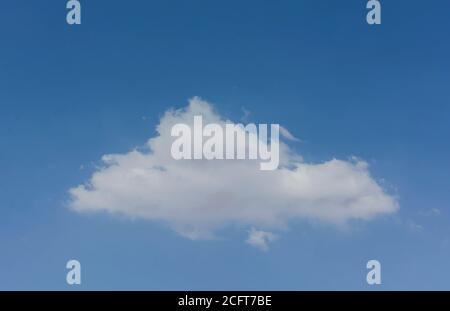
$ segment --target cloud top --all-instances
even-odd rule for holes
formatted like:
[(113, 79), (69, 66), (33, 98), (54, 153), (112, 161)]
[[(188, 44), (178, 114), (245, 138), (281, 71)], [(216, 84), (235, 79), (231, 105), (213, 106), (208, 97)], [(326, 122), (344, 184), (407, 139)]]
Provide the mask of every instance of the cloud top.
[[(252, 227), (247, 243), (265, 250), (275, 235), (265, 230), (284, 229), (292, 219), (312, 219), (335, 224), (341, 224), (353, 219), (369, 220), (381, 215), (393, 213), (399, 208), (396, 199), (384, 191), (371, 176), (367, 162), (357, 159), (346, 161), (335, 159), (319, 164), (306, 163), (284, 143), (280, 143), (280, 168), (273, 171), (260, 171), (258, 161), (246, 160), (174, 160), (169, 153), (174, 138), (170, 136), (171, 127), (178, 123), (192, 124), (194, 115), (202, 115), (205, 123), (221, 123), (230, 122), (215, 112), (211, 104), (196, 97), (190, 100), (187, 108), (166, 111), (157, 127), (158, 135), (148, 140), (145, 151), (136, 149), (126, 153), (105, 155), (102, 159), (103, 166), (95, 171), (88, 182), (70, 189), (70, 207), (77, 212), (90, 212), (103, 211), (165, 222), (179, 234), (192, 239), (212, 238), (217, 230), (229, 225), (238, 225)], [(289, 140), (296, 140), (286, 129), (283, 135)]]

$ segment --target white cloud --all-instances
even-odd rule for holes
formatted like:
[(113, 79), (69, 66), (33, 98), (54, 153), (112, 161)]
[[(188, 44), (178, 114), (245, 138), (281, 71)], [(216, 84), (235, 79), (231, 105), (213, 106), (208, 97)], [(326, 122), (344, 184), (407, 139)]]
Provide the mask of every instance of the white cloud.
[(104, 166), (96, 171), (86, 184), (70, 189), (70, 207), (79, 212), (103, 211), (165, 222), (178, 233), (193, 239), (212, 238), (217, 229), (233, 224), (270, 230), (284, 229), (291, 219), (313, 219), (336, 224), (340, 224), (352, 219), (370, 220), (374, 217), (395, 212), (399, 208), (396, 199), (386, 193), (370, 175), (367, 162), (356, 159), (348, 161), (333, 159), (327, 162), (316, 164), (306, 163), (284, 143), (280, 144), (280, 169), (273, 171), (260, 171), (258, 161), (232, 160), (173, 160), (169, 152), (173, 139), (170, 135), (171, 127), (177, 123), (192, 124), (193, 116), (201, 114), (205, 123), (226, 123), (224, 119), (214, 111), (210, 104), (198, 98), (193, 98), (185, 109), (166, 111), (157, 127), (158, 135), (147, 142), (148, 151), (136, 150), (127, 153), (102, 156)]
[(288, 140), (293, 141), (301, 141), (293, 135), (285, 128), (281, 126), (280, 127), (280, 132), (281, 136), (282, 136)]
[(419, 212), (420, 215), (425, 216), (440, 216), (441, 214), (441, 210), (437, 208), (431, 208), (429, 209), (423, 210)]
[(253, 228), (249, 231), (249, 235), (247, 240), (245, 241), (249, 244), (266, 252), (269, 248), (269, 243), (274, 241), (276, 237), (273, 233), (260, 230), (257, 230)]
[(441, 215), (441, 213), (440, 209), (434, 208), (433, 207), (430, 211), (433, 215), (437, 215), (437, 216)]

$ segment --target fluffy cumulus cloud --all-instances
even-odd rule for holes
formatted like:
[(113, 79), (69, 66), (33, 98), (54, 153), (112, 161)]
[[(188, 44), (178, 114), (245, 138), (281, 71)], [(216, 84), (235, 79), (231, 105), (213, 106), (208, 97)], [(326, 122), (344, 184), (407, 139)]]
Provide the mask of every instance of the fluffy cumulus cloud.
[[(70, 207), (77, 212), (90, 212), (103, 211), (164, 222), (180, 234), (191, 239), (213, 238), (218, 229), (231, 225), (250, 228), (247, 243), (265, 250), (275, 237), (270, 231), (285, 229), (291, 219), (311, 219), (340, 225), (352, 219), (369, 220), (381, 215), (395, 212), (399, 208), (396, 199), (384, 191), (380, 185), (371, 177), (367, 163), (357, 159), (347, 161), (335, 159), (322, 163), (307, 163), (285, 143), (280, 144), (280, 167), (275, 171), (260, 171), (258, 160), (173, 160), (170, 151), (174, 138), (170, 136), (172, 126), (178, 123), (193, 124), (194, 115), (202, 115), (204, 124), (232, 122), (221, 117), (210, 104), (198, 98), (192, 98), (186, 108), (167, 111), (160, 120), (155, 137), (149, 139), (144, 149), (136, 149), (126, 153), (105, 155), (102, 159), (103, 165), (93, 173), (89, 181), (70, 190)], [(288, 142), (296, 139), (284, 127), (280, 133)]]

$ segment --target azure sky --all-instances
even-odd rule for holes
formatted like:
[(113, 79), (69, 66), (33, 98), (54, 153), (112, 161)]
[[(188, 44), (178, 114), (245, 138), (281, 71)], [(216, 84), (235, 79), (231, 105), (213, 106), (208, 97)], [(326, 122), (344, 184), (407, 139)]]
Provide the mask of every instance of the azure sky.
[[(4, 0), (0, 14), (0, 289), (144, 289), (148, 290), (243, 289), (275, 290), (348, 289), (366, 290), (411, 289), (450, 289), (450, 197), (449, 190), (450, 76), (449, 9), (448, 1), (382, 1), (382, 25), (366, 24), (366, 1), (180, 1), (82, 1), (82, 25), (67, 25), (65, 2)], [(210, 162), (168, 163), (165, 152), (170, 153), (170, 143), (164, 139), (164, 125), (189, 115), (191, 108), (219, 122), (280, 124), (280, 169), (268, 177), (256, 167), (232, 161), (231, 167), (210, 167)], [(73, 258), (82, 263), (82, 284), (75, 288), (66, 284), (66, 263)], [(382, 285), (372, 286), (366, 283), (366, 263), (375, 258), (382, 265)], [(238, 184), (238, 172), (246, 183)]]

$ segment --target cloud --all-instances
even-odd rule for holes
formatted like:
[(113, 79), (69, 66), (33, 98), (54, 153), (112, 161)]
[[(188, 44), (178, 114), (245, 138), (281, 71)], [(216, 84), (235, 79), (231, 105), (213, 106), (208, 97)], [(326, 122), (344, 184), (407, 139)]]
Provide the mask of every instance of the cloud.
[[(78, 212), (96, 212), (103, 211), (151, 220), (164, 222), (179, 234), (192, 239), (213, 238), (218, 229), (231, 225), (254, 227), (270, 231), (285, 229), (291, 220), (300, 219), (318, 220), (334, 224), (341, 224), (353, 219), (369, 220), (375, 217), (395, 212), (399, 207), (395, 198), (385, 192), (371, 176), (366, 162), (355, 158), (348, 161), (335, 159), (322, 163), (305, 163), (300, 155), (292, 150), (284, 143), (280, 143), (280, 168), (273, 171), (261, 171), (257, 160), (174, 160), (169, 153), (173, 139), (170, 135), (171, 127), (177, 123), (193, 124), (193, 115), (203, 115), (204, 124), (230, 122), (219, 115), (210, 104), (198, 98), (192, 98), (186, 108), (166, 111), (157, 127), (158, 135), (148, 140), (146, 150), (136, 149), (126, 153), (105, 155), (102, 159), (103, 166), (95, 171), (88, 182), (68, 190), (70, 194), (69, 207)], [(252, 231), (248, 242), (253, 245), (267, 245), (269, 237), (266, 233), (261, 236), (261, 231)]]
[(440, 209), (434, 208), (433, 207), (430, 211), (432, 214), (437, 216), (441, 215), (441, 213)]
[(250, 245), (260, 249), (266, 252), (269, 248), (269, 243), (274, 241), (276, 237), (273, 233), (260, 230), (257, 230), (253, 228), (249, 231), (249, 235), (247, 240), (245, 241)]
[(429, 209), (423, 210), (419, 212), (420, 215), (425, 216), (440, 216), (441, 214), (441, 210), (437, 208), (431, 208)]
[(405, 221), (406, 226), (411, 230), (414, 231), (421, 231), (425, 228), (423, 226), (417, 223), (413, 220), (411, 219), (409, 219)]
[(281, 126), (280, 127), (280, 132), (281, 136), (287, 139), (287, 140), (294, 141), (298, 141), (296, 142), (300, 141), (299, 139), (294, 136), (285, 128)]

